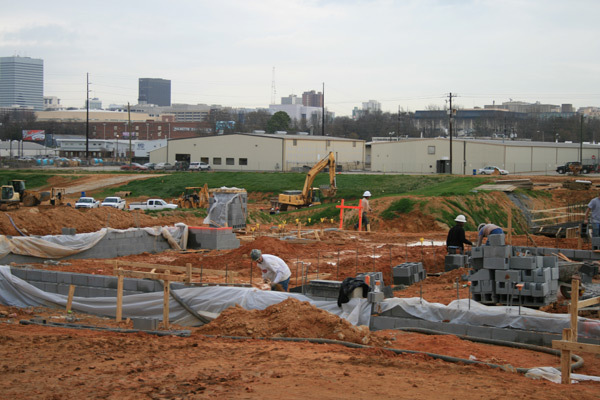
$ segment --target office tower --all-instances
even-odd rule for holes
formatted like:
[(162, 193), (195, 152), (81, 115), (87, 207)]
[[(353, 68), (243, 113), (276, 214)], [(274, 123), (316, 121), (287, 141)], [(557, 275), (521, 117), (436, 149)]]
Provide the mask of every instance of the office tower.
[(16, 56), (14, 57), (0, 57), (0, 107), (31, 107), (35, 110), (44, 110), (43, 81), (43, 60)]
[(322, 107), (323, 105), (323, 94), (320, 92), (317, 93), (313, 90), (309, 92), (304, 92), (302, 96), (302, 103), (304, 106), (313, 107)]
[(139, 93), (138, 104), (153, 104), (159, 106), (171, 106), (171, 82), (172, 81), (158, 78), (139, 78)]

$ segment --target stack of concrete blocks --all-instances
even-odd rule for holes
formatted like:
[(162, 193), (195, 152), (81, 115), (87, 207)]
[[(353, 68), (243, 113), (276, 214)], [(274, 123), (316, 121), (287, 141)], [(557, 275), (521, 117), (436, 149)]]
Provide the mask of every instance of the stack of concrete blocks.
[(188, 248), (195, 249), (208, 249), (212, 250), (229, 249), (234, 249), (239, 248), (240, 244), (239, 240), (233, 232), (233, 228), (193, 227), (189, 227)]
[(383, 274), (382, 272), (370, 272), (368, 273), (362, 273), (357, 275), (356, 278), (364, 281), (369, 284), (368, 301), (374, 303), (383, 301), (385, 297), (391, 297), (385, 295), (384, 285)]
[(247, 203), (247, 193), (245, 189), (231, 188), (222, 187), (224, 188), (212, 189), (210, 191), (212, 195), (209, 200), (209, 206), (207, 218), (211, 227), (230, 227), (238, 229), (246, 229)]
[(469, 259), (468, 255), (456, 254), (449, 254), (445, 256), (445, 271), (447, 272), (456, 269), (464, 267), (468, 267), (469, 263)]
[(426, 272), (421, 262), (408, 262), (396, 266), (392, 268), (393, 281), (394, 285), (404, 285), (409, 286), (426, 278)]
[[(471, 265), (474, 269), (469, 277), (473, 300), (486, 304), (496, 304), (519, 305), (538, 307), (546, 305), (556, 301), (558, 290), (558, 279), (559, 275), (558, 260), (556, 256), (543, 256), (517, 255), (512, 246), (505, 245), (503, 233), (498, 235), (490, 235), (488, 239), (489, 245), (471, 248)], [(517, 287), (522, 284), (521, 290)]]
[(600, 250), (600, 237), (592, 237), (591, 243), (592, 245), (592, 250)]

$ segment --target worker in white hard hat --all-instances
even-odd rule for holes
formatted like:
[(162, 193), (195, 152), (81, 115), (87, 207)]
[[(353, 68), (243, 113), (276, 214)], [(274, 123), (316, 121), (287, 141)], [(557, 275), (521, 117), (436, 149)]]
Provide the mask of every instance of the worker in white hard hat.
[(272, 288), (276, 287), (277, 284), (281, 285), (284, 291), (288, 291), (289, 280), (291, 276), (291, 272), (284, 260), (274, 255), (266, 254), (262, 254), (261, 250), (257, 249), (253, 249), (250, 254), (251, 260), (256, 262), (262, 273), (262, 277), (265, 283), (270, 283)]
[(464, 225), (466, 222), (466, 217), (461, 214), (455, 218), (456, 225), (449, 230), (446, 243), (447, 250), (448, 254), (464, 254), (464, 244), (473, 245), (473, 244), (470, 240), (466, 239)]
[[(370, 231), (370, 225), (369, 220), (367, 214), (372, 211), (372, 210), (369, 204), (369, 199), (371, 196), (370, 190), (369, 192), (368, 190), (363, 193), (363, 197), (360, 202), (360, 204), (362, 208), (362, 226), (368, 231)], [(358, 224), (356, 224), (354, 229), (358, 229)]]

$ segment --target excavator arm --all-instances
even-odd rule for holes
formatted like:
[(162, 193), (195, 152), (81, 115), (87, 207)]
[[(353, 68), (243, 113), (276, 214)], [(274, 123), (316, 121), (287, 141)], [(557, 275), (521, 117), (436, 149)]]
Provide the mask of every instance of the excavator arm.
[(302, 196), (304, 200), (308, 203), (312, 186), (317, 174), (321, 171), (328, 166), (329, 167), (330, 183), (330, 187), (323, 191), (325, 195), (330, 196), (334, 194), (337, 188), (336, 186), (335, 167), (335, 157), (333, 152), (329, 152), (328, 156), (327, 156), (314, 165), (308, 173), (306, 178), (302, 192)]

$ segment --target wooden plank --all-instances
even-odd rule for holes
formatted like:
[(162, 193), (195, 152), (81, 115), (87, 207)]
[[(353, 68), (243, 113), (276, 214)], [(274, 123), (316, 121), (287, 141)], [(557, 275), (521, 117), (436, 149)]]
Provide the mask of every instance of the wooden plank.
[(186, 263), (186, 273), (187, 277), (186, 282), (191, 282), (192, 276), (192, 267), (191, 263)]
[[(127, 266), (137, 268), (143, 268), (161, 270), (169, 270), (178, 272), (187, 273), (188, 269), (187, 266), (177, 266), (156, 264), (152, 264), (141, 262), (136, 262), (122, 261), (111, 261), (109, 262), (114, 263), (120, 266)], [(225, 276), (225, 271), (220, 270), (208, 269), (204, 269), (202, 273), (206, 273), (219, 276)], [(201, 270), (200, 268), (192, 268), (192, 273), (200, 274)], [(239, 273), (235, 271), (230, 271), (229, 274), (234, 274), (236, 277)]]
[(600, 304), (600, 297), (594, 297), (596, 298), (592, 298), (584, 300), (578, 302), (578, 308), (583, 308), (597, 304)]
[(118, 277), (117, 298), (116, 318), (116, 322), (121, 322), (122, 318), (122, 308), (123, 290), (124, 276), (120, 275)]
[(117, 272), (117, 276), (121, 277), (125, 276), (125, 277), (145, 279), (162, 280), (167, 280), (181, 282), (185, 281), (187, 277), (184, 275), (177, 275), (162, 273), (155, 273), (136, 271), (132, 271), (119, 269)]
[(170, 283), (168, 280), (164, 280), (164, 286), (163, 284), (164, 289), (163, 304), (163, 321), (164, 329), (169, 329), (169, 311), (170, 289)]
[(578, 338), (578, 315), (579, 283), (579, 279), (572, 279), (571, 293), (570, 316), (570, 322), (572, 334), (572, 341), (577, 342)]
[(591, 344), (585, 343), (580, 343), (571, 341), (557, 340), (552, 340), (552, 348), (556, 349), (573, 351), (590, 353), (595, 354), (600, 354), (600, 345)]
[(75, 289), (75, 285), (70, 285), (69, 288), (67, 305), (66, 306), (66, 311), (69, 312), (71, 311), (72, 303)]
[[(571, 366), (570, 361), (571, 363), (571, 351), (567, 349), (561, 351), (561, 384), (571, 384)], [(573, 333), (571, 329), (565, 328), (562, 336), (563, 340), (569, 342), (571, 339)]]

